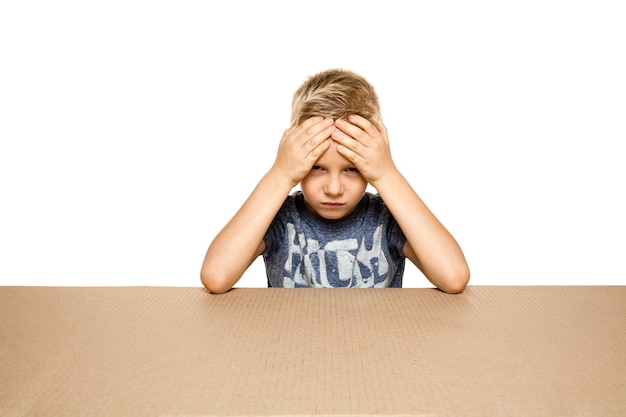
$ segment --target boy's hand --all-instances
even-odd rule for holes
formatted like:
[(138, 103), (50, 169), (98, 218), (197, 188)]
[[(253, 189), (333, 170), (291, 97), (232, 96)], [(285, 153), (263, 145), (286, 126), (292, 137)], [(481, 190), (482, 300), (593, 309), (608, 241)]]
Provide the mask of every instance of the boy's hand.
[(337, 151), (353, 163), (367, 182), (376, 187), (376, 182), (392, 171), (396, 170), (391, 154), (387, 132), (383, 122), (379, 121), (375, 124), (358, 115), (349, 115), (347, 121), (342, 119), (336, 120), (335, 125), (338, 129), (332, 133), (332, 139), (339, 144)]
[(334, 122), (332, 118), (312, 117), (299, 125), (291, 127), (285, 131), (279, 145), (276, 159), (273, 168), (282, 175), (294, 186), (298, 184), (311, 170), (314, 164), (330, 146), (330, 136), (335, 130)]

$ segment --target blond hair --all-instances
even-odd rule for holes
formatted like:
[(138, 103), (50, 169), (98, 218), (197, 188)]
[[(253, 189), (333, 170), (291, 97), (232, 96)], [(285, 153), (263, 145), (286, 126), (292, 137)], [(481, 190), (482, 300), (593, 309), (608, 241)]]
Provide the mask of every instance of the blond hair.
[(378, 97), (373, 86), (361, 76), (351, 71), (340, 69), (330, 69), (311, 76), (297, 89), (293, 96), (291, 122), (292, 126), (297, 125), (309, 118), (315, 116), (331, 117), (335, 119), (344, 118), (351, 114), (357, 114), (371, 121), (375, 121), (381, 119)]

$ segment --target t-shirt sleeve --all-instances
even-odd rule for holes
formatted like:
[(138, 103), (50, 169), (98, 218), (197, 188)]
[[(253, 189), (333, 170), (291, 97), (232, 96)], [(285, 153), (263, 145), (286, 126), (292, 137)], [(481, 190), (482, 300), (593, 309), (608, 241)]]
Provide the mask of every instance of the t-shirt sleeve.
[(278, 214), (272, 222), (266, 232), (264, 236), (263, 240), (265, 244), (265, 250), (264, 254), (267, 253), (275, 252), (277, 245), (278, 237), (277, 228), (279, 224), (277, 221)]
[(291, 197), (288, 197), (285, 201), (272, 221), (265, 234), (263, 240), (266, 247), (264, 254), (269, 253), (273, 253), (280, 249), (279, 244), (285, 232), (285, 225), (289, 215), (291, 205)]
[(406, 237), (394, 217), (393, 217), (390, 212), (389, 216), (388, 229), (387, 227), (388, 234), (387, 239), (389, 243), (389, 249), (391, 254), (395, 257), (404, 257), (403, 252), (403, 247), (406, 241)]
[(390, 254), (395, 258), (403, 258), (403, 247), (406, 241), (406, 238), (399, 225), (381, 198), (378, 196), (379, 200), (376, 202), (382, 206), (377, 209), (379, 209), (383, 217), (382, 221), (387, 223), (385, 229), (387, 233), (386, 237), (389, 247)]

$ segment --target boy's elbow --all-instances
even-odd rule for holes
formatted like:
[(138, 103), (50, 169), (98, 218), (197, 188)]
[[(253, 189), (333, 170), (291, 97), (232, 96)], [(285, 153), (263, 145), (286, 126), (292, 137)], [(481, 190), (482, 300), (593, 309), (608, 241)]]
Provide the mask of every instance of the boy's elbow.
[(463, 292), (466, 288), (469, 282), (470, 276), (469, 268), (465, 266), (453, 271), (451, 271), (443, 282), (445, 282), (437, 288), (443, 291), (450, 294), (458, 294)]
[(219, 275), (210, 273), (207, 269), (203, 268), (200, 275), (201, 281), (205, 288), (210, 292), (214, 294), (221, 294), (229, 291), (232, 287), (228, 280), (221, 277)]

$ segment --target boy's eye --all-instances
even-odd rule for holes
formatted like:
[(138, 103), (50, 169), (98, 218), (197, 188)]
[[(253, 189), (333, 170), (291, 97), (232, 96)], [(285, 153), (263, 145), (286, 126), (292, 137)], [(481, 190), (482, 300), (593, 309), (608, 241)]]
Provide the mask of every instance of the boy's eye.
[(312, 168), (313, 171), (319, 170), (323, 170), (322, 169), (320, 166), (314, 165)]
[(357, 168), (353, 167), (351, 168), (350, 168), (345, 169), (349, 172), (359, 172)]

